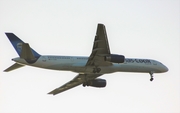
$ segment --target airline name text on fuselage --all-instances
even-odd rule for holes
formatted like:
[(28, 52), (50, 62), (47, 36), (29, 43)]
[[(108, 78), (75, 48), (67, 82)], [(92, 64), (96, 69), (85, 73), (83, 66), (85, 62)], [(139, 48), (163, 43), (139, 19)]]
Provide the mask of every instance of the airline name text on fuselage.
[(125, 59), (125, 62), (130, 63), (134, 63), (134, 62), (138, 63), (142, 63), (151, 64), (151, 61), (147, 59)]

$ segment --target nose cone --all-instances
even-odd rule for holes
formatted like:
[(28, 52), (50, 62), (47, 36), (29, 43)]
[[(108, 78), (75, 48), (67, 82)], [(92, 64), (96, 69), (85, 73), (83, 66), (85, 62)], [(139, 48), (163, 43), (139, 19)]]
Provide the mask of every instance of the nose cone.
[(169, 70), (164, 64), (163, 67), (162, 71), (164, 72), (167, 72)]

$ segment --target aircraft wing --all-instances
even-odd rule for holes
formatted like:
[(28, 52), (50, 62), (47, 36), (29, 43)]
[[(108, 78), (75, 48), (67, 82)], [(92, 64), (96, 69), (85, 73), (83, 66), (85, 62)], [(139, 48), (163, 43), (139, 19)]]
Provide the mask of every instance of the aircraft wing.
[(111, 65), (113, 64), (109, 62), (105, 62), (104, 60), (104, 56), (109, 55), (110, 55), (110, 50), (107, 37), (106, 30), (105, 26), (102, 24), (98, 24), (97, 29), (96, 35), (94, 41), (92, 52), (87, 62), (86, 66), (104, 66)]
[[(100, 77), (100, 73), (98, 76), (98, 74), (94, 75), (95, 74), (91, 75), (93, 74), (80, 74), (78, 75), (73, 79), (60, 87), (55, 89), (47, 94), (51, 94), (55, 95), (62, 92), (77, 86), (85, 82), (85, 81), (94, 79), (98, 77), (99, 75)], [(86, 80), (85, 78), (86, 76)]]
[[(110, 55), (110, 50), (107, 37), (105, 26), (102, 24), (98, 24), (97, 29), (96, 35), (94, 41), (92, 52), (86, 64), (86, 66), (106, 66), (111, 65), (113, 64), (109, 62), (105, 62), (104, 59), (104, 58), (106, 55)], [(55, 95), (62, 92), (77, 86), (87, 81), (92, 80), (98, 77), (99, 76), (103, 75), (101, 74), (80, 74), (75, 77), (75, 78), (58, 88), (57, 88), (54, 90), (48, 93), (48, 94), (52, 94)]]

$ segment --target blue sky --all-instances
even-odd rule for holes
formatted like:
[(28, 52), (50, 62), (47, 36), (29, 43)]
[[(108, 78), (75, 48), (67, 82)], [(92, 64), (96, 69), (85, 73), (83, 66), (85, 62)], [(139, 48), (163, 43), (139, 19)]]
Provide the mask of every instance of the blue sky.
[[(50, 1), (46, 0), (33, 1), (7, 0), (0, 0), (0, 36), (2, 41), (0, 42), (1, 54), (0, 63), (1, 61), (0, 82), (0, 113), (37, 113), (41, 112), (46, 113), (54, 113), (65, 112), (70, 113), (74, 112), (83, 113), (101, 112), (106, 113), (115, 113), (119, 112), (134, 113), (180, 113), (180, 54), (180, 2), (177, 0), (154, 0), (150, 1), (146, 0), (108, 1), (85, 1), (81, 0), (68, 2), (54, 0)], [(159, 61), (166, 65), (169, 69), (168, 73), (154, 74), (154, 82), (149, 81), (150, 75), (145, 73), (126, 73), (122, 72), (104, 75), (100, 78), (107, 79), (107, 87), (99, 89), (91, 87), (84, 88), (80, 86), (55, 96), (47, 95), (48, 92), (60, 86), (73, 78), (78, 73), (69, 72), (48, 70), (26, 66), (8, 73), (2, 71), (14, 63), (11, 59), (18, 56), (10, 43), (4, 33), (7, 32), (12, 32), (24, 41), (29, 43), (32, 48), (42, 55), (62, 55), (85, 56), (89, 56), (91, 52), (98, 22), (103, 23), (106, 27), (111, 53), (121, 54), (128, 58), (145, 58), (154, 59)]]

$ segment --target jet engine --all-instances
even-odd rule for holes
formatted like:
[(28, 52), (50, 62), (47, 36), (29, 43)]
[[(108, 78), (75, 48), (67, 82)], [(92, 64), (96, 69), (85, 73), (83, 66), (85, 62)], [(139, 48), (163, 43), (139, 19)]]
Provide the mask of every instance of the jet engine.
[(106, 56), (105, 55), (105, 59), (104, 57), (105, 61), (107, 61), (115, 63), (123, 63), (125, 61), (125, 57), (122, 55), (110, 54), (112, 55)]
[(85, 83), (83, 83), (84, 88), (86, 86), (99, 87), (100, 88), (101, 87), (105, 87), (106, 85), (106, 80), (104, 79), (96, 79), (89, 81)]

